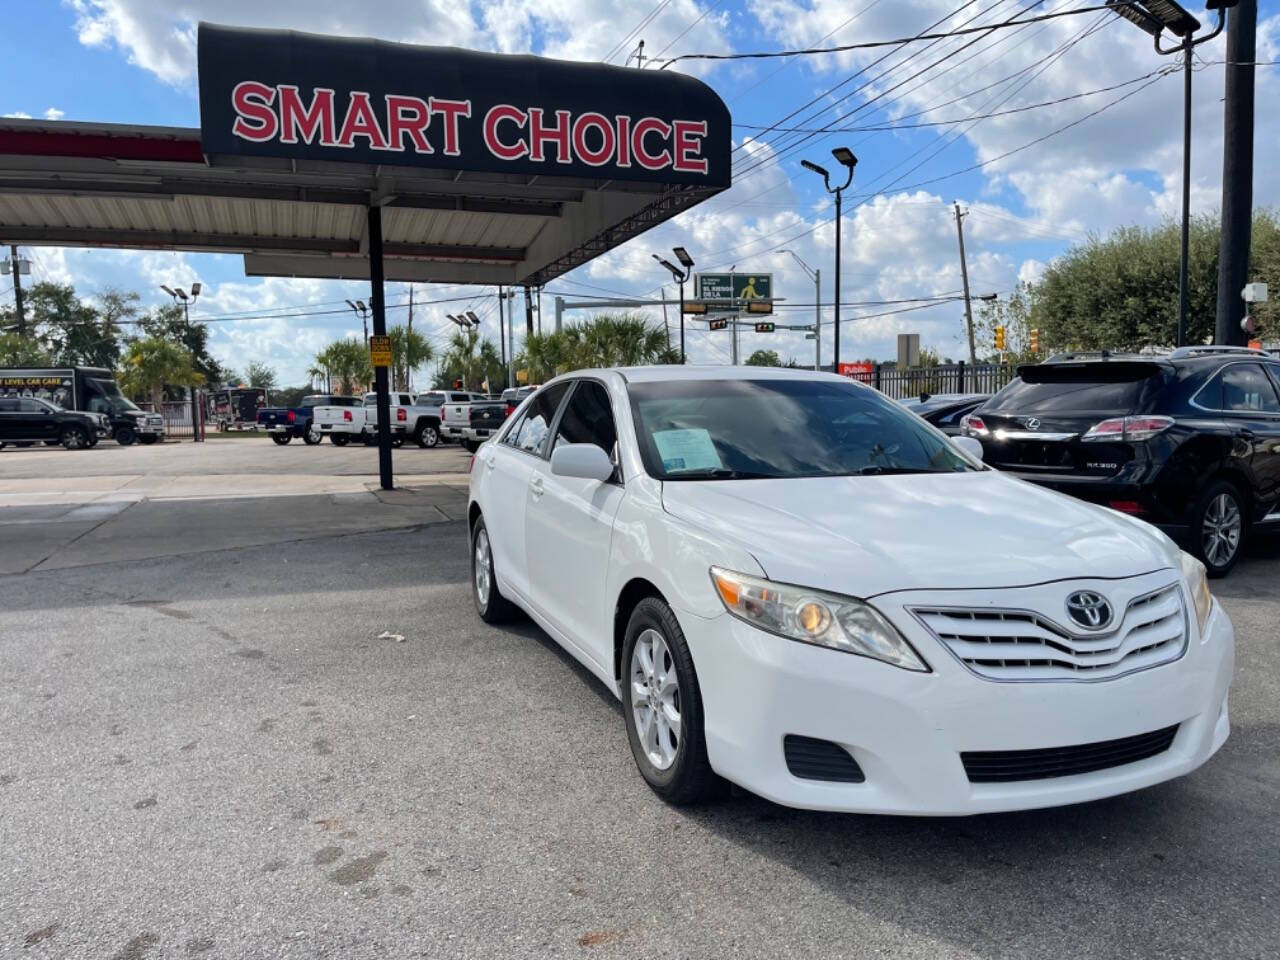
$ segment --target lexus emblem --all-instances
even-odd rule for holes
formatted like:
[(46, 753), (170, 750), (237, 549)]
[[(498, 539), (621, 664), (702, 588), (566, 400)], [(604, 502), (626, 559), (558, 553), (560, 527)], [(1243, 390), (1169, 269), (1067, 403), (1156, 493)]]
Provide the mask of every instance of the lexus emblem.
[(1110, 603), (1099, 593), (1091, 591), (1077, 591), (1067, 596), (1066, 609), (1069, 617), (1077, 625), (1088, 630), (1100, 630), (1110, 625), (1113, 618), (1113, 612)]
[(1025, 425), (1028, 430), (1034, 431), (1039, 429), (1041, 422), (1038, 418), (1032, 417), (1025, 420)]

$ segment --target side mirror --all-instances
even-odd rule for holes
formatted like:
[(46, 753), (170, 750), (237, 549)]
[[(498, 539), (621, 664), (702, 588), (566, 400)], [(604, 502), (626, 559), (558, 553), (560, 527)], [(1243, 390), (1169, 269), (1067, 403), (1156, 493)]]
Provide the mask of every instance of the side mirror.
[(952, 444), (964, 453), (968, 455), (973, 459), (982, 462), (984, 457), (984, 451), (981, 442), (972, 437), (962, 436), (956, 436), (951, 438)]
[(561, 445), (554, 449), (550, 462), (551, 472), (555, 475), (605, 482), (612, 478), (615, 472), (614, 464), (607, 453), (598, 445), (587, 443)]

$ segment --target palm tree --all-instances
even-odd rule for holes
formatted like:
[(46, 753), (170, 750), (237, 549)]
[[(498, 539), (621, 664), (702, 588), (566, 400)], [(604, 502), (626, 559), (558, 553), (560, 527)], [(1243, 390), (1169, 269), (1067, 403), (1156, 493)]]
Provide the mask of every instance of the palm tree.
[(420, 332), (408, 330), (405, 326), (396, 326), (389, 330), (393, 362), (391, 370), (394, 389), (407, 390), (411, 373), (432, 360), (435, 354), (431, 344)]
[(337, 392), (348, 395), (364, 392), (373, 378), (373, 372), (367, 348), (363, 342), (353, 339), (343, 339), (332, 342), (315, 356), (315, 366), (325, 371), (331, 389), (336, 386)]
[(306, 372), (310, 385), (315, 390), (319, 383), (326, 391), (330, 391), (328, 370), (319, 363), (318, 357), (317, 362), (310, 366)]
[(501, 362), (497, 349), (490, 339), (482, 338), (478, 328), (471, 327), (459, 331), (451, 336), (448, 349), (443, 358), (443, 365), (456, 373), (463, 381), (465, 389), (478, 390), (488, 381), (496, 380), (501, 371)]
[(204, 384), (206, 378), (195, 369), (191, 351), (162, 337), (148, 337), (130, 342), (121, 363), (121, 385), (130, 393), (148, 395), (158, 411), (162, 402), (164, 386), (194, 387)]
[(679, 363), (679, 353), (668, 344), (664, 330), (640, 314), (599, 314), (583, 324), (569, 326), (558, 332), (549, 334), (537, 334), (527, 337), (518, 362), (528, 373), (531, 381), (543, 382), (551, 377), (571, 369)]

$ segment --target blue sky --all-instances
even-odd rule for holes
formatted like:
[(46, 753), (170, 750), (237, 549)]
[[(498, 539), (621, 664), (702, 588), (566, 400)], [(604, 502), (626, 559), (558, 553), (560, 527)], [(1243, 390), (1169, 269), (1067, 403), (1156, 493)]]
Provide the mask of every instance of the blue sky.
[[(1154, 54), (1147, 37), (1123, 21), (1093, 14), (939, 44), (931, 50), (874, 51), (690, 67), (719, 92), (733, 113), (738, 144), (815, 97), (816, 104), (784, 125), (876, 126), (786, 147), (801, 134), (766, 133), (745, 145), (733, 189), (550, 285), (544, 304), (551, 323), (551, 294), (656, 296), (664, 278), (649, 255), (683, 243), (702, 267), (774, 272), (777, 295), (812, 303), (813, 287), (784, 249), (822, 269), (825, 304), (834, 294), (832, 213), (819, 179), (799, 168), (803, 156), (829, 165), (831, 146), (849, 144), (861, 158), (844, 221), (843, 299), (847, 303), (945, 296), (961, 288), (952, 201), (962, 202), (973, 291), (1006, 293), (1084, 235), (1128, 223), (1155, 223), (1176, 213), (1180, 186), (1180, 82), (1174, 76), (1129, 83), (1170, 63)], [(1029, 6), (1040, 12), (1086, 6), (1086, 1), (963, 3), (959, 0), (554, 0), (462, 4), (441, 0), (389, 0), (361, 6), (318, 0), (182, 0), (46, 0), (23, 7), (23, 29), (0, 31), (0, 114), (198, 127), (192, 39), (198, 19), (596, 60), (611, 52), (616, 64), (643, 38), (649, 54), (784, 49), (908, 36), (961, 8), (946, 24), (1002, 20)], [(257, 359), (275, 365), (285, 383), (301, 382), (312, 355), (330, 339), (359, 332), (359, 322), (339, 301), (367, 295), (367, 287), (337, 282), (245, 279), (239, 257), (30, 247), (36, 278), (72, 282), (88, 300), (110, 285), (138, 290), (146, 304), (166, 299), (158, 285), (205, 285), (195, 316), (208, 317), (215, 354), (235, 368)], [(896, 333), (912, 331), (944, 355), (962, 355), (962, 308), (953, 302), (899, 314), (871, 305), (842, 310), (842, 359), (892, 357)], [(1193, 204), (1197, 210), (1215, 209), (1220, 198), (1222, 38), (1199, 49), (1194, 119)], [(470, 305), (496, 339), (496, 301), (489, 289), (417, 285), (415, 299), (470, 298), (421, 310), (415, 318), (441, 346), (450, 326), (443, 313)], [(1280, 142), (1280, 117), (1266, 108), (1280, 92), (1276, 67), (1258, 69), (1258, 145)], [(811, 362), (813, 345), (798, 334), (744, 335), (743, 351), (764, 347)], [(1280, 0), (1260, 3), (1259, 60), (1275, 60), (1280, 47)], [(726, 361), (728, 340), (695, 321), (688, 332), (694, 362)], [(1280, 203), (1280, 175), (1265, 161), (1256, 174), (1255, 197), (1259, 206)], [(1104, 106), (1104, 112), (1034, 146), (1025, 145)], [(827, 309), (824, 351), (830, 358), (832, 313)], [(387, 300), (405, 300), (408, 288), (395, 284)], [(1011, 151), (1008, 158), (960, 172)]]

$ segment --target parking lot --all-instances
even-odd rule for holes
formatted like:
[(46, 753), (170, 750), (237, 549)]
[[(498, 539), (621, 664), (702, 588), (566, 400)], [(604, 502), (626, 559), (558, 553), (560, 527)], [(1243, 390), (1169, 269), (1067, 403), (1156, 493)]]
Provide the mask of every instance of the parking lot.
[(404, 490), (377, 492), (375, 450), (288, 446), (253, 437), (144, 448), (0, 451), (0, 534), (6, 566), (0, 580), (0, 805), (0, 956), (61, 957), (785, 957), (1274, 957), (1280, 950), (1280, 597), (1280, 542), (1258, 541), (1232, 577), (1214, 584), (1238, 631), (1231, 740), (1195, 775), (1129, 796), (1069, 808), (951, 820), (831, 815), (788, 810), (741, 793), (702, 809), (666, 807), (637, 776), (614, 697), (531, 624), (491, 629), (471, 610), (464, 522), (467, 456), (455, 447), (395, 452)]

